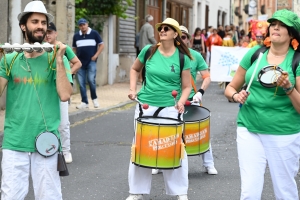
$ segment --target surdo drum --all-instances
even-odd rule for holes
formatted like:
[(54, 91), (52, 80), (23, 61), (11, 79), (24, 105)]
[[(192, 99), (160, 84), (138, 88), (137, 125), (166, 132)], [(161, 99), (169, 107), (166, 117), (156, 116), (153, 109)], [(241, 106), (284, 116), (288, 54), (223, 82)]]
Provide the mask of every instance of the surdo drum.
[(186, 151), (188, 156), (198, 155), (204, 153), (209, 150), (210, 146), (210, 111), (206, 108), (199, 106), (193, 105), (189, 105), (191, 106), (185, 106), (185, 111), (183, 115), (184, 125), (184, 139), (186, 147)]
[(135, 138), (135, 142), (132, 146), (131, 153), (131, 160), (135, 165), (148, 168), (165, 169), (173, 169), (181, 167), (181, 160), (184, 156), (184, 145), (182, 141), (183, 122), (175, 119), (158, 117), (141, 117), (136, 120)]

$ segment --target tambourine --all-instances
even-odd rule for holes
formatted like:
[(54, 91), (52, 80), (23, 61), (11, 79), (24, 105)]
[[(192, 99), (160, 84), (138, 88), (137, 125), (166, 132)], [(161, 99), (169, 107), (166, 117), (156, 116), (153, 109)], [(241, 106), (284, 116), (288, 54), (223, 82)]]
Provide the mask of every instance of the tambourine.
[(37, 152), (41, 155), (45, 157), (49, 157), (55, 154), (59, 149), (59, 140), (57, 136), (53, 133), (49, 132), (42, 132), (44, 133), (40, 133), (36, 138), (35, 145)]
[(19, 53), (20, 53), (23, 51), (27, 51), (25, 52), (31, 53), (34, 51), (41, 53), (43, 50), (47, 52), (52, 52), (54, 49), (55, 45), (52, 45), (46, 42), (46, 43), (41, 44), (37, 42), (36, 41), (33, 45), (31, 44), (25, 43), (22, 45), (16, 43), (12, 45), (8, 43), (6, 43), (3, 45), (0, 44), (0, 49), (2, 49), (7, 53), (11, 53), (15, 51)]
[(269, 88), (272, 88), (277, 86), (277, 81), (278, 77), (282, 74), (283, 70), (278, 66), (270, 65), (271, 66), (267, 66), (263, 68), (262, 68), (258, 74), (258, 80), (262, 86)]

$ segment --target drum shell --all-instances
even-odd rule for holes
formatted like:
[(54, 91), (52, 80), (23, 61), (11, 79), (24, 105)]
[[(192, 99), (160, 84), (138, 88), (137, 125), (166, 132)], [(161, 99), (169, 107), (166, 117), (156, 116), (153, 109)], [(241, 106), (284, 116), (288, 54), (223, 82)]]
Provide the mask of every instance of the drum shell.
[[(139, 166), (144, 167), (162, 169), (173, 169), (181, 167), (182, 141), (183, 122), (178, 120), (169, 118), (153, 117), (141, 117), (136, 120), (135, 141), (135, 158), (133, 163)], [(159, 124), (158, 121), (160, 120), (171, 121), (167, 124)], [(144, 121), (147, 120), (147, 122)]]
[(183, 115), (184, 125), (184, 139), (186, 147), (186, 151), (188, 156), (199, 155), (204, 153), (209, 150), (210, 146), (210, 112), (207, 108), (199, 106), (192, 105), (190, 106), (185, 106), (185, 114)]

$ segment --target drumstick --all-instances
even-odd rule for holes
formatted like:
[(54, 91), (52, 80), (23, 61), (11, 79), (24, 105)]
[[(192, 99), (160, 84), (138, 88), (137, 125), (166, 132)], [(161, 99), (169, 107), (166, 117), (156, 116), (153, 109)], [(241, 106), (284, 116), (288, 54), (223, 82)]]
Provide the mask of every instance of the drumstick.
[[(256, 73), (256, 71), (263, 55), (263, 53), (260, 53), (255, 67), (250, 80), (248, 85), (246, 89), (247, 94), (248, 93), (251, 85), (253, 81), (254, 77)], [(240, 103), (239, 107), (242, 107), (243, 104)]]
[(149, 107), (149, 105), (148, 104), (144, 104), (140, 102), (136, 97), (134, 100), (139, 103), (142, 107), (144, 109), (148, 109)]
[(176, 97), (178, 93), (176, 90), (173, 90), (172, 93), (171, 93), (174, 98), (175, 106), (177, 105)]
[(248, 85), (246, 89), (246, 92), (250, 91), (249, 90), (255, 75), (257, 69), (261, 59), (263, 55), (263, 53), (260, 53), (255, 67), (252, 75)]
[(185, 104), (187, 106), (191, 105), (193, 103), (200, 103), (197, 101), (186, 101)]

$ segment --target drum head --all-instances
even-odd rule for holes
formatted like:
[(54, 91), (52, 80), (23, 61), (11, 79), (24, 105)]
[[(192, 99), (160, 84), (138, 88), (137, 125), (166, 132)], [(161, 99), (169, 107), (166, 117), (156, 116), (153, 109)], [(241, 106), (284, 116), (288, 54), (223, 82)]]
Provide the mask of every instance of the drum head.
[(186, 122), (190, 122), (202, 120), (206, 119), (210, 117), (210, 112), (207, 108), (199, 106), (191, 105), (189, 106), (185, 106), (185, 110), (183, 116), (183, 120)]
[(59, 145), (59, 141), (57, 137), (54, 133), (48, 132), (44, 132), (40, 134), (36, 137), (36, 144), (35, 142), (36, 149), (38, 152), (40, 154), (45, 157), (48, 157), (53, 155), (58, 151)]
[(184, 123), (180, 121), (172, 118), (155, 117), (149, 116), (150, 117), (144, 116), (136, 119), (138, 120), (136, 121), (148, 124), (159, 125), (179, 125)]
[(269, 88), (272, 88), (277, 86), (277, 80), (280, 75), (281, 75), (283, 70), (280, 67), (276, 66), (269, 66), (262, 68), (258, 75), (258, 79), (262, 86)]

